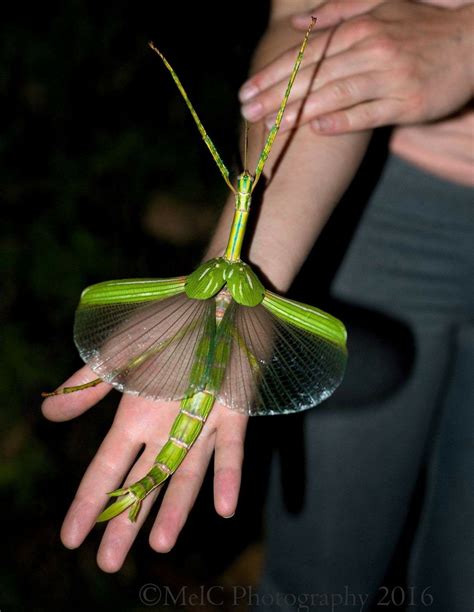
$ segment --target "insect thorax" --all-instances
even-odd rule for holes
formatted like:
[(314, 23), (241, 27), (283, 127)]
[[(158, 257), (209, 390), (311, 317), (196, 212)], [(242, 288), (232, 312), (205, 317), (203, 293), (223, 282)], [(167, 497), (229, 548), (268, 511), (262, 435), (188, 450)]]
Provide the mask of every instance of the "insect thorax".
[(250, 207), (251, 197), (253, 184), (255, 179), (248, 171), (245, 171), (237, 177), (237, 189), (235, 194), (236, 200), (236, 211), (248, 211)]

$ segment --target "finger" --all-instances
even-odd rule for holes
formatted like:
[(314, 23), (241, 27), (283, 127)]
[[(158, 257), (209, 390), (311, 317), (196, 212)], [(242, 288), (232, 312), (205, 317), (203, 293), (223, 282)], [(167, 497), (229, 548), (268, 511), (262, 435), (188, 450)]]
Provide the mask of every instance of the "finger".
[(228, 518), (234, 515), (236, 508), (240, 489), (242, 466), (244, 454), (244, 442), (246, 429), (249, 417), (230, 412), (217, 430), (215, 448), (214, 471), (214, 503), (216, 512), (224, 518)]
[[(302, 63), (302, 67), (293, 87), (299, 87), (305, 89), (324, 69), (328, 75), (331, 71), (337, 75), (353, 70), (360, 65), (360, 70), (364, 69), (377, 58), (373, 58), (366, 48), (354, 49), (357, 44), (367, 40), (376, 32), (378, 25), (374, 19), (358, 18), (346, 23), (334, 30), (324, 30), (320, 32), (309, 41)], [(283, 54), (244, 83), (239, 92), (240, 101), (247, 104), (261, 101), (257, 97), (263, 92), (278, 84), (279, 99), (280, 103), (295, 61), (295, 49), (293, 48)], [(323, 60), (320, 71), (318, 65)], [(305, 78), (301, 78), (301, 73), (305, 73)], [(302, 80), (303, 85), (297, 85)], [(341, 55), (346, 51), (348, 55)], [(335, 59), (329, 64), (331, 58)]]
[(75, 548), (79, 546), (95, 524), (97, 517), (108, 500), (106, 493), (116, 488), (120, 485), (134, 460), (141, 446), (140, 438), (129, 435), (126, 430), (118, 425), (116, 419), (113, 424), (84, 475), (70, 508), (64, 520), (61, 532), (61, 538), (64, 545), (68, 548)]
[[(266, 89), (257, 95), (249, 102), (241, 107), (241, 112), (244, 118), (248, 121), (253, 122), (257, 121), (271, 113), (274, 120), (275, 119), (285, 92), (287, 85), (287, 80), (283, 80)], [(312, 84), (312, 80), (315, 72), (315, 66), (313, 65), (301, 71), (293, 86), (289, 100), (293, 102), (300, 101), (307, 93)], [(285, 112), (287, 112), (288, 106)]]
[[(306, 97), (310, 89), (314, 91), (318, 90), (328, 82), (368, 71), (374, 63), (374, 58), (363, 49), (351, 47), (350, 49), (323, 60), (321, 64), (313, 64), (301, 71), (294, 83), (290, 98), (291, 102), (285, 111), (287, 125), (295, 122), (288, 119), (290, 105), (301, 100)], [(242, 114), (249, 121), (256, 121), (271, 113), (266, 122), (268, 126), (272, 126), (287, 86), (286, 79), (262, 92), (242, 107)]]
[[(127, 510), (108, 522), (97, 555), (97, 565), (105, 572), (110, 573), (117, 572), (122, 566), (130, 549), (149, 513), (162, 487), (160, 486), (149, 494), (143, 501), (136, 521), (132, 522), (129, 518)], [(125, 481), (124, 488), (144, 477), (152, 466), (160, 447), (159, 445), (148, 445), (130, 472)]]
[[(282, 120), (281, 127), (282, 132), (292, 128), (297, 124), (302, 125), (321, 116), (343, 109), (348, 109), (363, 102), (368, 102), (377, 98), (383, 93), (378, 73), (371, 72), (363, 74), (359, 74), (331, 82), (308, 96), (302, 109), (300, 105), (296, 103), (289, 106)], [(271, 126), (273, 117), (266, 118), (266, 124)]]
[[(100, 383), (97, 386), (66, 394), (49, 397), (43, 401), (41, 408), (44, 416), (48, 419), (54, 421), (65, 421), (76, 417), (83, 413), (103, 398), (111, 389), (111, 385), (104, 383)], [(84, 366), (70, 377), (61, 387), (82, 385), (97, 378), (97, 377), (88, 366)]]
[(352, 0), (349, 2), (346, 0), (331, 0), (314, 8), (311, 12), (307, 12), (293, 16), (291, 20), (294, 27), (299, 30), (307, 30), (309, 19), (313, 16), (317, 18), (316, 27), (326, 28), (336, 25), (341, 22), (370, 11), (387, 0)]
[(194, 504), (200, 489), (214, 449), (215, 433), (199, 438), (181, 465), (172, 477), (159, 511), (157, 518), (150, 534), (149, 542), (151, 547), (158, 552), (163, 553), (168, 552), (173, 548)]
[(357, 105), (352, 108), (324, 115), (311, 122), (311, 126), (316, 132), (326, 134), (339, 134), (360, 131), (374, 128), (395, 123), (400, 111), (400, 101), (393, 99), (379, 99)]
[[(295, 62), (299, 47), (294, 47), (285, 52), (261, 70), (256, 73), (242, 85), (239, 91), (239, 98), (242, 103), (247, 102), (263, 91), (281, 81), (283, 81), (287, 83)], [(315, 62), (319, 62), (323, 56), (331, 55), (342, 51), (350, 44), (341, 36), (335, 37), (331, 37), (331, 31), (326, 30), (319, 32), (309, 40), (301, 65), (300, 72), (309, 66), (312, 66)], [(298, 78), (295, 83), (300, 79)]]

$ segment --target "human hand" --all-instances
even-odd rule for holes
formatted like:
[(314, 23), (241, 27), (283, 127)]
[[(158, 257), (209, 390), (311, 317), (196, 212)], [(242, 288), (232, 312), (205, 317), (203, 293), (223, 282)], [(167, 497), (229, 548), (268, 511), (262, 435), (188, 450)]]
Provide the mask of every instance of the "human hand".
[[(320, 4), (311, 12), (318, 18), (317, 27), (309, 41), (305, 56), (280, 128), (286, 130), (309, 122), (317, 133), (334, 134), (357, 131), (385, 125), (419, 123), (441, 118), (457, 110), (469, 101), (473, 93), (473, 79), (471, 61), (474, 6), (470, 4), (453, 11), (411, 1), (358, 0), (350, 3), (345, 0), (331, 0)], [(297, 51), (291, 48), (250, 78), (241, 88), (242, 113), (250, 122), (265, 118), (268, 127), (272, 125)], [(310, 13), (292, 17), (293, 27), (306, 29)]]
[[(160, 449), (167, 439), (170, 429), (179, 409), (179, 402), (156, 402), (124, 394), (111, 427), (85, 474), (63, 523), (61, 537), (63, 544), (70, 549), (78, 548), (92, 528), (99, 514), (109, 500), (106, 493), (118, 487), (126, 477), (126, 484), (133, 483), (147, 473)], [(174, 545), (198, 494), (211, 457), (214, 451), (214, 503), (217, 513), (223, 517), (231, 517), (235, 511), (239, 492), (247, 417), (216, 403), (200, 435), (181, 465), (171, 479), (149, 537), (150, 546), (158, 552), (168, 552)], [(106, 527), (97, 555), (97, 564), (104, 572), (114, 572), (120, 569), (160, 489), (145, 497), (137, 522), (132, 523), (125, 512), (111, 520)], [(110, 384), (102, 384), (74, 393), (50, 397), (43, 402), (42, 410), (45, 417), (53, 421), (64, 421), (77, 417), (93, 406), (111, 390)], [(80, 385), (96, 377), (86, 365), (65, 382), (65, 386)], [(144, 443), (146, 448), (136, 461), (136, 457)]]

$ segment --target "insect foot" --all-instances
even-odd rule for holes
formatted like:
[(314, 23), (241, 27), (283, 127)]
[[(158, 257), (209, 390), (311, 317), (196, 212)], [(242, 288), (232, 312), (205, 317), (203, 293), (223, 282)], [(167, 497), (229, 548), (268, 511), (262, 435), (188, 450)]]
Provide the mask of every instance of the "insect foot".
[(162, 464), (155, 464), (151, 470), (142, 479), (127, 487), (117, 489), (107, 494), (111, 497), (125, 496), (108, 507), (97, 517), (97, 522), (103, 522), (115, 517), (130, 507), (129, 517), (130, 521), (135, 522), (140, 511), (142, 502), (149, 493), (154, 490), (160, 485), (169, 477), (171, 472)]
[(130, 488), (118, 489), (107, 494), (112, 497), (124, 496), (123, 498), (117, 501), (108, 507), (101, 513), (97, 519), (97, 522), (105, 522), (118, 515), (131, 506), (129, 514), (129, 519), (133, 522), (135, 522), (138, 516), (141, 506), (142, 500), (145, 496), (144, 494), (142, 499), (135, 493)]

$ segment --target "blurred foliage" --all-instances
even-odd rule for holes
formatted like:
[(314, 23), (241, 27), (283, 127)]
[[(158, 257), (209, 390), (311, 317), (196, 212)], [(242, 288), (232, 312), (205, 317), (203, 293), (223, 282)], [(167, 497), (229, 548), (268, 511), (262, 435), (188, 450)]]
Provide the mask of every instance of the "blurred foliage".
[[(142, 276), (169, 276), (189, 272), (198, 260), (216, 214), (226, 195), (226, 188), (166, 70), (146, 45), (152, 38), (173, 63), (214, 142), (228, 164), (236, 166), (239, 113), (236, 92), (246, 76), (249, 57), (266, 23), (267, 3), (241, 2), (220, 15), (220, 4), (185, 2), (95, 2), (69, 0), (34, 4), (10, 3), (3, 11), (0, 41), (0, 91), (5, 102), (0, 140), (2, 201), (0, 238), (1, 316), (0, 423), (1, 431), (0, 491), (6, 531), (3, 542), (6, 560), (0, 578), (1, 610), (115, 607), (119, 610), (139, 609), (138, 587), (145, 582), (196, 585), (215, 576), (232, 560), (232, 551), (246, 544), (240, 533), (258, 531), (258, 520), (243, 513), (229, 527), (213, 518), (209, 485), (175, 552), (163, 558), (149, 550), (145, 528), (120, 575), (103, 575), (94, 563), (101, 530), (97, 528), (77, 552), (66, 551), (59, 542), (59, 526), (81, 477), (111, 421), (118, 396), (111, 397), (73, 423), (48, 424), (39, 413), (40, 390), (53, 388), (80, 365), (72, 340), (72, 318), (81, 290), (91, 283), (112, 278)], [(204, 206), (205, 225), (199, 227), (199, 240), (172, 230), (189, 209), (194, 215), (196, 202)], [(160, 228), (160, 214), (169, 232), (153, 231), (153, 224)], [(174, 217), (169, 203), (176, 202)], [(152, 208), (157, 201), (167, 205)]]

